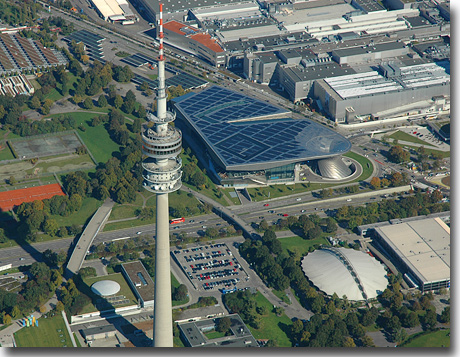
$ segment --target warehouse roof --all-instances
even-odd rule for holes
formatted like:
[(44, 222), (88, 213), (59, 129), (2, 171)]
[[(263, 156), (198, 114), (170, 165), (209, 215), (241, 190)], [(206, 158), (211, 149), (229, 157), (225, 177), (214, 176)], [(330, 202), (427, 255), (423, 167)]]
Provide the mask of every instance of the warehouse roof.
[(388, 283), (384, 266), (375, 259), (363, 252), (344, 248), (328, 248), (314, 251), (303, 258), (301, 263), (303, 271), (310, 281), (321, 290), (330, 295), (336, 294), (340, 297), (346, 295), (349, 300), (365, 300), (365, 296), (369, 299), (375, 298), (379, 294), (384, 291)]
[(375, 228), (378, 233), (406, 263), (418, 277), (422, 282), (434, 282), (444, 280), (450, 278), (450, 228), (439, 218), (430, 218), (423, 220), (418, 220)]

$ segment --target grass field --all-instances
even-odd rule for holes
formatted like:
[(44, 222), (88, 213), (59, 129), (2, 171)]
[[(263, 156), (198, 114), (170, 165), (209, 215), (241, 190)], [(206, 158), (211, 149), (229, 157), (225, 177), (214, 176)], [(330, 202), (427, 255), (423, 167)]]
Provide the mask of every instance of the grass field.
[(73, 347), (65, 323), (61, 314), (58, 314), (53, 317), (44, 319), (46, 318), (43, 317), (38, 320), (39, 327), (25, 327), (14, 334), (14, 337), (18, 347)]
[(72, 155), (68, 155), (52, 158), (54, 159), (48, 159), (40, 160), (38, 164), (32, 169), (27, 170), (26, 173), (31, 174), (36, 173), (40, 175), (44, 173), (52, 173), (70, 170), (90, 169), (95, 166), (93, 162), (88, 154), (84, 155), (78, 155), (74, 154)]
[(331, 184), (312, 183), (311, 182), (309, 186), (306, 182), (304, 183), (298, 183), (290, 185), (279, 184), (277, 185), (271, 185), (267, 187), (255, 188), (249, 188), (248, 191), (252, 199), (252, 201), (256, 202), (263, 201), (269, 199), (276, 198), (299, 193), (308, 192), (316, 190), (335, 186), (338, 184), (330, 183)]
[(115, 295), (124, 295), (130, 302), (126, 305), (115, 305), (116, 308), (129, 305), (133, 305), (137, 304), (137, 300), (122, 274), (120, 273), (116, 273), (97, 277), (88, 277), (83, 279), (86, 286), (82, 288), (82, 292), (87, 295), (92, 299), (93, 303), (88, 305), (83, 308), (82, 314), (97, 311), (95, 306), (96, 300), (101, 298), (93, 293), (90, 288), (92, 284), (98, 281), (105, 280), (111, 280), (117, 282), (120, 286), (120, 291)]
[(80, 209), (69, 216), (65, 217), (58, 215), (51, 215), (50, 217), (56, 220), (56, 221), (59, 226), (66, 225), (66, 226), (74, 224), (82, 225), (86, 223), (88, 220), (96, 211), (102, 204), (102, 202), (90, 197), (87, 197), (82, 200), (82, 205)]
[(389, 136), (391, 138), (397, 140), (411, 142), (419, 144), (426, 146), (434, 146), (429, 143), (420, 139), (419, 138), (399, 130)]
[(310, 240), (306, 240), (298, 236), (286, 238), (280, 238), (279, 240), (283, 249), (287, 251), (298, 252), (301, 257), (308, 253), (309, 248), (316, 244), (320, 244), (329, 245), (328, 241), (323, 237), (318, 238)]
[(208, 332), (203, 333), (208, 340), (213, 339), (224, 337), (225, 337), (225, 333), (220, 332), (215, 330), (212, 330)]
[(291, 304), (291, 302), (288, 297), (284, 291), (280, 291), (278, 290), (272, 289), (272, 293), (279, 298), (279, 299), (288, 304)]
[(450, 329), (446, 330), (442, 330), (436, 331), (426, 334), (421, 335), (400, 347), (450, 347)]
[(261, 325), (259, 329), (256, 329), (248, 325), (248, 327), (253, 335), (257, 339), (267, 339), (276, 340), (279, 347), (292, 347), (292, 344), (286, 332), (290, 329), (292, 322), (284, 313), (280, 316), (278, 316), (272, 312), (274, 306), (258, 291), (256, 295), (256, 300), (257, 306), (264, 306), (268, 309), (269, 313), (261, 318)]
[(1, 142), (0, 145), (0, 161), (7, 160), (11, 160), (15, 158), (10, 148), (6, 142)]
[[(97, 162), (105, 162), (112, 157), (112, 152), (116, 152), (119, 151), (120, 146), (112, 140), (109, 135), (103, 124), (99, 125), (95, 127), (91, 127), (89, 124), (92, 118), (98, 116), (98, 114), (86, 112), (74, 112), (70, 113), (65, 113), (65, 115), (69, 115), (76, 119), (77, 125), (83, 125), (86, 129), (84, 132), (79, 129), (76, 130), (94, 157)], [(52, 115), (49, 117), (57, 116), (62, 114)]]

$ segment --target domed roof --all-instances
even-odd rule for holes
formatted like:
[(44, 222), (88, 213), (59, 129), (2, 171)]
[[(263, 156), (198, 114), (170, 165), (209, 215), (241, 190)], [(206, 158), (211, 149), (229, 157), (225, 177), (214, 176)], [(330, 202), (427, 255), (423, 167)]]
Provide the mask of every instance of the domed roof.
[(117, 282), (109, 280), (102, 280), (92, 284), (91, 289), (94, 293), (99, 295), (102, 296), (108, 296), (116, 294), (120, 289), (120, 285)]
[(305, 274), (312, 283), (328, 295), (332, 295), (335, 293), (340, 297), (346, 295), (349, 300), (362, 300), (374, 298), (385, 290), (388, 283), (384, 266), (374, 258), (363, 252), (352, 249), (340, 248), (327, 248), (314, 251), (303, 258), (301, 265)]

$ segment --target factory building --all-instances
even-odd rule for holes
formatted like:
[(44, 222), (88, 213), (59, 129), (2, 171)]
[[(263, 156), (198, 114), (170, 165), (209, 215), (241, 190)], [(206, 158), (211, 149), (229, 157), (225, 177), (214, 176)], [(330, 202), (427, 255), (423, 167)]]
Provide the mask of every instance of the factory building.
[(391, 58), (409, 54), (409, 49), (403, 42), (390, 42), (386, 43), (357, 47), (336, 49), (332, 51), (332, 59), (341, 65), (344, 64), (349, 64), (349, 65), (361, 63), (369, 63), (390, 58)]
[(410, 287), (418, 288), (423, 292), (437, 290), (450, 287), (450, 227), (440, 218), (428, 218), (420, 219), (413, 219), (377, 227), (374, 230), (374, 239), (377, 244), (376, 248), (388, 259), (395, 263)]
[(215, 66), (225, 66), (226, 62), (226, 58), (224, 49), (220, 45), (210, 34), (201, 31), (195, 28), (180, 22), (173, 20), (165, 23), (164, 26), (164, 42), (170, 45), (192, 54), (202, 59), (207, 61)]
[(124, 25), (131, 24), (139, 20), (133, 12), (128, 4), (127, 0), (89, 0), (100, 17), (106, 21), (116, 23), (114, 22), (120, 23)]
[(313, 95), (321, 109), (333, 120), (340, 123), (345, 122), (349, 123), (359, 120), (361, 116), (372, 116), (377, 119), (380, 113), (389, 109), (401, 107), (414, 103), (428, 100), (435, 96), (450, 95), (450, 61), (443, 61), (434, 63), (425, 63), (402, 67), (394, 63), (381, 64), (378, 70), (372, 70), (368, 72), (332, 77), (326, 77), (315, 82)]

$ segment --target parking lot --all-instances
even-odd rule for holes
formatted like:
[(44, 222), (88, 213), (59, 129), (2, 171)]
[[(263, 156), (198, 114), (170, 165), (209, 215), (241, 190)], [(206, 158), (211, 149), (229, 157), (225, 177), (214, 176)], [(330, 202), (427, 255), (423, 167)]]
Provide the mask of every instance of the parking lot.
[(225, 292), (235, 289), (241, 288), (242, 283), (247, 281), (247, 274), (239, 263), (236, 257), (234, 257), (231, 251), (225, 243), (204, 245), (186, 249), (177, 249), (172, 252), (175, 259), (185, 274), (198, 291), (209, 290), (219, 290)]

